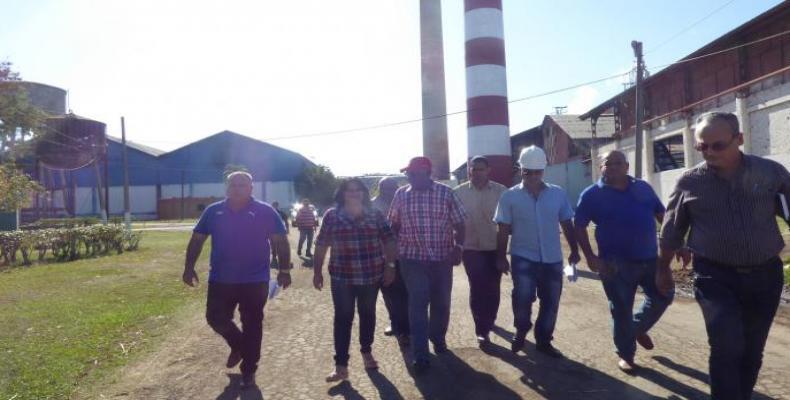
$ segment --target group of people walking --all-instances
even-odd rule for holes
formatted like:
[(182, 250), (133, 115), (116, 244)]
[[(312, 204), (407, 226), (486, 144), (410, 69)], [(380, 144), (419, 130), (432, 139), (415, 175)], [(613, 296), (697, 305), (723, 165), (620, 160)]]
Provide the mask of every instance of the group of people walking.
[[(584, 254), (588, 268), (599, 276), (609, 302), (618, 367), (629, 374), (638, 368), (635, 359), (638, 344), (648, 351), (655, 346), (649, 332), (673, 301), (674, 285), (669, 265), (674, 258), (694, 265), (695, 296), (702, 309), (710, 345), (710, 384), (713, 399), (749, 399), (756, 382), (764, 347), (783, 287), (782, 264), (778, 256), (784, 245), (776, 220), (778, 195), (790, 196), (790, 173), (778, 163), (739, 152), (742, 136), (735, 115), (722, 113), (703, 114), (695, 126), (696, 147), (706, 161), (682, 174), (666, 208), (648, 183), (628, 175), (629, 163), (624, 153), (612, 150), (601, 158), (601, 179), (582, 192), (575, 212), (564, 189), (542, 180), (547, 161), (543, 150), (534, 146), (523, 149), (518, 160), (521, 182), (510, 189), (489, 179), (489, 161), (480, 155), (469, 160), (469, 181), (453, 189), (432, 179), (431, 160), (416, 156), (403, 170), (409, 183), (401, 188), (393, 177), (379, 182), (379, 195), (373, 200), (361, 179), (342, 180), (335, 196), (335, 206), (325, 212), (315, 243), (313, 286), (320, 291), (325, 285), (323, 269), (328, 251), (329, 288), (334, 306), (335, 369), (325, 378), (331, 382), (347, 379), (352, 323), (356, 309), (359, 316), (359, 342), (365, 369), (379, 367), (372, 350), (378, 293), (381, 289), (391, 324), (384, 333), (397, 337), (401, 345), (410, 346), (414, 373), (420, 375), (430, 368), (430, 344), (436, 354), (446, 353), (454, 266), (463, 263), (470, 287), (469, 303), (479, 344), (487, 344), (499, 311), (501, 276), (510, 274), (514, 285), (511, 297), (515, 333), (510, 347), (514, 353), (523, 350), (528, 332), (533, 329), (536, 350), (551, 357), (564, 357), (552, 343), (564, 280), (563, 263), (575, 266)], [(204, 239), (213, 236), (207, 310), (209, 325), (227, 340), (231, 350), (227, 366), (241, 365), (244, 384), (254, 384), (254, 373), (260, 354), (260, 333), (269, 273), (268, 253), (270, 241), (280, 261), (277, 279), (282, 287), (290, 285), (288, 245), (283, 221), (270, 206), (251, 198), (252, 177), (240, 172), (228, 178), (228, 198), (207, 208), (196, 226), (188, 248), (184, 280), (190, 285), (198, 278), (193, 268)], [(635, 294), (641, 286), (645, 299), (634, 313)], [(231, 321), (237, 304), (241, 314), (242, 330)], [(591, 221), (595, 226), (596, 250), (586, 232)], [(540, 308), (533, 323), (532, 304), (538, 299)], [(560, 237), (564, 236), (570, 251), (564, 257)], [(657, 238), (657, 225), (664, 223)]]

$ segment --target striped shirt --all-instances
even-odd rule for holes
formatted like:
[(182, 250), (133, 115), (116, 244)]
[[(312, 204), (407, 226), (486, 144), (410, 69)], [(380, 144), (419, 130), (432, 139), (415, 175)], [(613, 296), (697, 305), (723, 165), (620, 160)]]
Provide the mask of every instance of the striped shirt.
[(373, 209), (366, 209), (360, 218), (354, 218), (342, 209), (331, 208), (324, 214), (323, 223), (316, 240), (316, 246), (331, 247), (331, 252), (329, 264), (329, 273), (332, 278), (352, 285), (364, 285), (375, 284), (381, 281), (385, 265), (385, 260), (383, 250), (383, 244), (394, 240), (394, 236), (384, 216), (380, 211)]
[(448, 186), (433, 181), (431, 185), (427, 190), (413, 190), (410, 185), (399, 188), (394, 197), (389, 212), (389, 219), (393, 226), (399, 226), (398, 237), (398, 244), (400, 259), (423, 261), (444, 261), (449, 255), (454, 245), (453, 226), (463, 222), (466, 217), (465, 211), (458, 197)]
[(317, 221), (315, 215), (315, 210), (313, 206), (302, 206), (297, 213), (295, 219), (295, 224), (297, 228), (304, 229), (314, 229), (317, 225)]
[(778, 255), (785, 245), (776, 221), (778, 193), (783, 193), (790, 201), (790, 173), (779, 163), (752, 155), (743, 155), (742, 165), (731, 179), (720, 178), (713, 170), (703, 163), (687, 171), (680, 177), (670, 198), (660, 236), (661, 247), (677, 250), (683, 246), (684, 238), (688, 231), (687, 246), (694, 254), (721, 264), (737, 266), (750, 266), (759, 265)]

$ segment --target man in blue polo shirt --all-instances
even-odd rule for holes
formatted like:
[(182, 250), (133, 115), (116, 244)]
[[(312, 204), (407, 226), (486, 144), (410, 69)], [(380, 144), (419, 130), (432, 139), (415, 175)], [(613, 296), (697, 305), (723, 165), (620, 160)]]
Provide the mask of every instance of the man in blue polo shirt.
[[(632, 372), (636, 366), (634, 360), (637, 342), (648, 351), (655, 346), (647, 332), (656, 323), (672, 300), (672, 296), (663, 296), (658, 292), (655, 282), (657, 247), (656, 221), (662, 221), (665, 209), (650, 185), (627, 174), (629, 165), (624, 154), (618, 151), (611, 151), (601, 158), (601, 179), (584, 190), (580, 196), (575, 218), (576, 235), (590, 270), (599, 274), (609, 302), (613, 323), (614, 342), (619, 356), (618, 367), (625, 372)], [(598, 246), (598, 255), (593, 252), (586, 228), (592, 220), (596, 226), (595, 235)], [(637, 285), (643, 288), (645, 299), (635, 315), (633, 309)]]
[[(212, 241), (208, 287), (206, 317), (209, 325), (226, 340), (231, 350), (226, 365), (230, 369), (241, 363), (242, 387), (255, 386), (255, 375), (261, 349), (263, 310), (267, 299), (270, 276), (269, 264), (270, 244), (275, 247), (281, 264), (277, 278), (279, 285), (286, 289), (290, 284), (290, 248), (287, 240), (285, 223), (270, 205), (256, 200), (252, 196), (252, 176), (245, 172), (234, 172), (227, 177), (226, 199), (211, 205), (205, 209), (195, 228), (187, 249), (183, 281), (193, 287), (198, 281), (195, 265), (207, 237), (211, 236)], [(233, 315), (238, 305), (242, 328), (233, 323)]]

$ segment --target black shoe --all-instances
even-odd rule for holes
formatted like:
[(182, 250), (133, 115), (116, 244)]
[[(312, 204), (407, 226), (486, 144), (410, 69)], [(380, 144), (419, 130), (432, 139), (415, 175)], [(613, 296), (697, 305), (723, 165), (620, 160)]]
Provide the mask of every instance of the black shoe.
[(391, 326), (388, 326), (384, 331), (384, 335), (387, 336), (392, 336), (396, 335), (396, 333)]
[(482, 334), (478, 333), (476, 336), (477, 341), (479, 345), (482, 345), (490, 343), (490, 339), (489, 334)]
[(251, 374), (244, 374), (242, 375), (241, 384), (241, 388), (244, 389), (251, 388), (256, 386), (255, 378), (255, 374), (253, 373)]
[(240, 351), (232, 350), (231, 351), (226, 362), (226, 367), (228, 368), (232, 368), (238, 365), (242, 360), (242, 356)]
[(313, 254), (309, 252), (307, 252), (306, 255), (307, 258), (312, 258), (313, 256)]
[(557, 349), (549, 343), (539, 344), (536, 346), (536, 350), (548, 356), (555, 358), (564, 358), (564, 355)]
[(417, 375), (422, 375), (427, 372), (430, 368), (430, 364), (428, 360), (419, 360), (414, 362), (413, 361), (412, 367), (413, 365), (414, 374)]
[(517, 353), (523, 349), (525, 345), (527, 331), (517, 331), (512, 341), (511, 346), (511, 350), (513, 353)]
[(438, 344), (434, 343), (434, 353), (438, 355), (439, 354), (444, 354), (448, 352), (449, 350), (446, 344), (447, 343), (442, 343)]

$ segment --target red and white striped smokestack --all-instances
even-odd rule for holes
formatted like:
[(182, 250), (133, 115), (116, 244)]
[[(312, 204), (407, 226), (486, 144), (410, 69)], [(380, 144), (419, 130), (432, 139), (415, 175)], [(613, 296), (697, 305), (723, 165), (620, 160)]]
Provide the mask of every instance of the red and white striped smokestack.
[(465, 51), (466, 69), (468, 145), (468, 158), (480, 155), (487, 156), (491, 166), (491, 179), (507, 186), (512, 186), (513, 174), (509, 133), (509, 125), (502, 4), (502, 0), (464, 0), (465, 10)]

